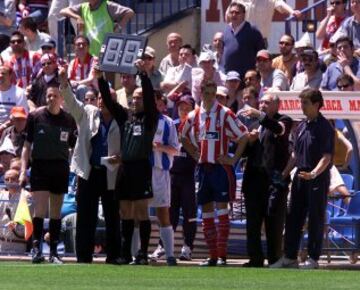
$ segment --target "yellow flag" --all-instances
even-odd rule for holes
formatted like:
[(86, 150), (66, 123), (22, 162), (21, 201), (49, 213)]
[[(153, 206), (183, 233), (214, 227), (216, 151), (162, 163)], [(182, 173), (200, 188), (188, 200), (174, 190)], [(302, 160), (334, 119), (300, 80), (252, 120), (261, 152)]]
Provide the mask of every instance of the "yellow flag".
[(23, 225), (25, 229), (25, 240), (27, 240), (31, 237), (33, 230), (33, 226), (31, 217), (29, 209), (27, 202), (26, 195), (22, 192), (17, 208), (14, 219), (14, 221), (18, 223)]

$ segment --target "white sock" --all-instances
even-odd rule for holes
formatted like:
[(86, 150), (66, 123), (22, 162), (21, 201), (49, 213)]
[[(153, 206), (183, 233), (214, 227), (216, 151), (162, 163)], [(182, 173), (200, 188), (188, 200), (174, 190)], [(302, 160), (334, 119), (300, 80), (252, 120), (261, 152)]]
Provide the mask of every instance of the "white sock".
[(137, 255), (138, 251), (140, 248), (140, 238), (139, 227), (134, 227), (133, 236), (132, 235), (131, 252), (132, 256), (135, 257)]
[(160, 227), (160, 236), (163, 243), (164, 248), (166, 256), (167, 257), (173, 257), (174, 255), (174, 234), (172, 226), (167, 226), (169, 227)]

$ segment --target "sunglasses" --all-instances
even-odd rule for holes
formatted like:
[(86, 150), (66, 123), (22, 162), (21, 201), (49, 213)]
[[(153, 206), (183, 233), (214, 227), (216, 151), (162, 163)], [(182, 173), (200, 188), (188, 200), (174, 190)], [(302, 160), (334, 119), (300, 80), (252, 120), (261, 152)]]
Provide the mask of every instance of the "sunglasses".
[(348, 84), (339, 84), (338, 83), (337, 88), (341, 90), (342, 89), (348, 88), (350, 86), (349, 82)]
[(279, 45), (290, 46), (293, 44), (288, 42), (282, 41), (281, 42), (280, 40)]
[(43, 67), (48, 66), (53, 64), (53, 62), (45, 62), (41, 64), (42, 66)]
[(343, 2), (341, 1), (333, 1), (335, 2), (330, 2), (330, 5), (335, 6), (337, 6), (343, 4)]
[(23, 43), (23, 40), (19, 39), (15, 40), (11, 40), (10, 43), (13, 44), (19, 44)]

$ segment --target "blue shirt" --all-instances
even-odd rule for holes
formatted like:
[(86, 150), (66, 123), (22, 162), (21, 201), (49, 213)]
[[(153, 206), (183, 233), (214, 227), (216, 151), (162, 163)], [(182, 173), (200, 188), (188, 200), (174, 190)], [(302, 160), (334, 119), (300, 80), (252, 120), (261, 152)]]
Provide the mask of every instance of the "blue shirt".
[[(305, 120), (301, 122), (298, 126), (296, 131), (295, 142), (295, 146), (294, 150), (296, 159), (296, 167), (301, 170), (313, 170), (316, 166), (324, 154), (329, 154), (333, 155), (334, 149), (334, 143), (335, 133), (334, 129), (327, 119), (325, 119), (321, 113), (320, 113), (318, 117), (311, 121)], [(328, 167), (328, 170), (331, 166), (331, 163)]]
[(108, 134), (112, 121), (112, 119), (107, 125), (105, 122), (101, 114), (100, 117), (100, 123), (99, 127), (98, 132), (91, 140), (92, 149), (92, 153), (90, 159), (90, 161), (91, 165), (96, 166), (100, 166), (101, 164), (101, 157), (104, 157), (108, 155)]
[[(321, 89), (326, 90), (337, 90), (336, 81), (339, 76), (343, 74), (343, 69), (341, 65), (337, 62), (334, 62), (329, 65), (327, 69), (323, 75), (321, 85)], [(355, 57), (354, 57), (350, 67), (353, 73), (359, 78), (360, 78), (360, 72), (359, 59)]]
[(338, 30), (337, 33), (342, 34), (346, 34), (353, 42), (355, 50), (356, 49), (360, 48), (360, 22), (359, 24), (356, 20), (355, 22), (354, 16), (352, 16), (344, 20), (342, 24)]

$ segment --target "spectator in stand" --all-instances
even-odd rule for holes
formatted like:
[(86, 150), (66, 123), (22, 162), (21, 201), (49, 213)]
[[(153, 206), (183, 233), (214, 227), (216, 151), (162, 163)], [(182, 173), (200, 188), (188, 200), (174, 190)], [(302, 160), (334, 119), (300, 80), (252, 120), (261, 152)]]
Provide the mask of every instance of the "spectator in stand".
[[(87, 1), (85, 0), (52, 0), (50, 6), (48, 16), (48, 24), (49, 32), (52, 37), (57, 37), (58, 33), (58, 22), (62, 17), (60, 13), (61, 10), (67, 7), (71, 7)], [(75, 20), (72, 24), (76, 32), (77, 26)], [(78, 35), (78, 30), (77, 33)]]
[(327, 67), (332, 63), (337, 61), (337, 52), (335, 43), (335, 39), (334, 36), (330, 38), (329, 43), (329, 48), (327, 49), (327, 53), (322, 54), (321, 57), (321, 58), (326, 66)]
[(272, 65), (274, 69), (278, 69), (282, 71), (285, 75), (289, 81), (289, 85), (291, 83), (293, 76), (293, 67), (298, 60), (297, 56), (293, 52), (295, 41), (292, 35), (289, 35), (285, 34), (280, 38), (279, 45), (280, 54), (279, 56), (274, 58), (272, 62)]
[[(217, 84), (212, 80), (204, 80), (201, 85), (202, 102), (199, 108), (189, 113), (188, 117), (183, 127), (181, 136), (186, 140), (183, 144), (185, 148), (199, 163), (199, 170), (198, 177), (200, 182), (197, 195), (198, 199), (198, 204), (202, 206), (202, 212), (204, 235), (209, 251), (210, 257), (200, 264), (202, 266), (226, 266), (227, 247), (230, 225), (229, 221), (228, 204), (231, 199), (232, 185), (235, 180), (234, 172), (232, 167), (240, 157), (245, 147), (247, 140), (247, 129), (236, 117), (231, 110), (219, 104), (216, 100), (216, 92)], [(230, 139), (237, 143), (237, 148), (233, 157), (229, 157), (228, 154)], [(218, 224), (218, 229), (216, 229), (215, 220), (215, 206), (217, 210)]]
[(211, 80), (215, 82), (217, 86), (224, 86), (225, 82), (226, 76), (215, 68), (214, 63), (215, 65), (215, 57), (213, 51), (205, 51), (200, 54), (199, 60), (199, 64), (200, 68), (196, 68), (192, 69), (192, 95), (196, 103), (200, 104), (201, 100), (201, 85), (203, 81)]
[[(163, 80), (163, 76), (157, 68), (156, 70), (155, 63), (155, 51), (152, 47), (148, 46), (147, 46), (144, 53), (143, 58), (146, 72), (152, 83), (154, 89), (160, 89), (160, 84)], [(141, 81), (139, 77), (137, 79), (137, 86), (141, 86)]]
[(171, 32), (167, 37), (166, 43), (169, 54), (162, 59), (160, 63), (159, 70), (163, 75), (164, 76), (166, 76), (169, 68), (171, 67), (175, 67), (179, 65), (179, 52), (180, 48), (182, 45), (182, 37), (179, 33)]
[(250, 70), (248, 71), (247, 71), (244, 77), (244, 82), (246, 87), (247, 87), (251, 86), (255, 88), (260, 98), (263, 94), (263, 89), (261, 85), (261, 77), (260, 73), (256, 70)]
[(229, 71), (226, 75), (225, 87), (228, 89), (226, 105), (228, 107), (236, 114), (238, 110), (242, 107), (242, 95), (241, 97), (242, 84), (239, 73), (235, 71)]
[(23, 198), (29, 203), (31, 199), (30, 193), (22, 189), (19, 185), (19, 171), (12, 169), (5, 172), (4, 181), (5, 179), (5, 189), (0, 190), (0, 210), (1, 214), (0, 219), (0, 227), (2, 228), (0, 232), (0, 251), (3, 255), (4, 253), (13, 254), (24, 255), (27, 248), (27, 243), (25, 240), (25, 230), (24, 226), (18, 223), (13, 221), (20, 199)]
[(258, 109), (259, 105), (258, 94), (256, 89), (252, 86), (247, 86), (249, 87), (244, 88), (242, 93), (243, 103), (244, 104), (242, 108), (238, 111), (236, 115), (240, 120), (248, 129), (248, 131), (252, 131), (253, 129), (257, 129), (259, 126), (259, 119), (251, 116), (244, 116), (243, 117), (242, 112), (250, 109), (251, 108)]
[(58, 88), (59, 84), (48, 87), (46, 93), (47, 106), (42, 107), (35, 111), (29, 114), (27, 122), (27, 136), (22, 153), (22, 167), (19, 181), (21, 186), (25, 186), (27, 178), (26, 173), (29, 163), (31, 157), (32, 162), (30, 180), (31, 190), (33, 194), (35, 208), (33, 222), (33, 250), (32, 263), (42, 263), (44, 259), (42, 252), (41, 244), (44, 220), (47, 214), (49, 205), (49, 213), (50, 251), (49, 262), (55, 264), (63, 264), (59, 256), (57, 250), (61, 226), (61, 210), (64, 194), (68, 191), (69, 169), (69, 150), (75, 146), (75, 135), (76, 125), (73, 118), (61, 108), (63, 99)]
[(301, 38), (300, 40), (296, 41), (294, 46), (297, 58), (297, 62), (295, 63), (292, 71), (292, 75), (294, 76), (298, 73), (303, 71), (304, 69), (301, 62), (300, 57), (304, 49), (313, 49), (313, 47), (311, 43), (310, 36), (308, 32), (305, 32)]
[(12, 32), (16, 31), (16, 0), (2, 0), (4, 1), (0, 1), (0, 53), (4, 51), (9, 45)]
[[(119, 165), (120, 145), (120, 128), (118, 124), (103, 101), (102, 97), (98, 96), (97, 101), (97, 105), (92, 105), (88, 103), (84, 104), (79, 101), (72, 92), (66, 76), (66, 67), (60, 68), (61, 93), (64, 96), (65, 102), (76, 122), (79, 128), (77, 142), (75, 148), (71, 165), (71, 170), (78, 175), (77, 203), (76, 240), (76, 254), (78, 263), (91, 263), (93, 258), (93, 254), (95, 242), (95, 233), (98, 216), (98, 210), (99, 198), (101, 198), (102, 206), (105, 218), (107, 243), (107, 254), (106, 263), (115, 264), (120, 264), (120, 252), (121, 248), (120, 233), (120, 228), (119, 205), (115, 200), (115, 192), (114, 192)], [(110, 97), (116, 102), (116, 95)]]
[(326, 16), (320, 23), (317, 29), (316, 34), (316, 38), (323, 41), (322, 42), (320, 49), (321, 52), (326, 51), (330, 48), (330, 39), (335, 33), (338, 29), (346, 17), (346, 8), (347, 0), (330, 0), (330, 6), (327, 7), (327, 12)]
[(282, 180), (281, 173), (285, 168), (290, 157), (289, 146), (289, 136), (292, 126), (292, 122), (291, 118), (285, 115), (279, 114), (280, 100), (278, 96), (267, 93), (260, 99), (260, 109), (251, 108), (242, 111), (242, 115), (246, 117), (257, 118), (261, 127), (257, 129), (252, 130), (249, 136), (249, 141), (245, 153), (247, 159), (242, 186), (242, 191), (244, 192), (246, 212), (247, 251), (250, 258), (249, 262), (243, 265), (246, 267), (263, 267), (264, 263), (264, 255), (262, 250), (261, 231), (264, 222), (265, 225), (268, 265), (275, 263), (281, 257), (282, 237), (284, 227), (289, 180)]
[(271, 57), (269, 51), (265, 50), (260, 50), (256, 56), (256, 66), (261, 76), (261, 85), (264, 91), (270, 90), (274, 90), (283, 91), (288, 90), (289, 86), (288, 84), (289, 82), (285, 75), (282, 71), (278, 69), (274, 69), (272, 66), (272, 62)]
[(12, 83), (13, 75), (13, 71), (11, 67), (4, 65), (0, 67), (0, 133), (10, 125), (9, 121), (11, 113), (11, 109), (15, 106), (21, 106), (25, 108), (26, 112), (28, 111), (28, 107), (26, 99), (24, 90), (17, 86)]
[(353, 78), (355, 85), (355, 89), (360, 89), (360, 63), (357, 57), (353, 56), (354, 52), (354, 48), (353, 43), (351, 39), (345, 36), (344, 36), (337, 39), (336, 42), (337, 55), (338, 59), (337, 61), (329, 65), (329, 66), (323, 75), (321, 86), (323, 90), (337, 90), (336, 83), (338, 77), (344, 73), (349, 75)]
[(352, 10), (353, 16), (349, 17), (343, 21), (340, 27), (336, 32), (335, 37), (339, 37), (345, 34), (351, 40), (354, 45), (354, 52), (356, 56), (360, 57), (360, 24), (359, 26), (360, 18), (360, 1), (358, 0), (350, 0), (351, 12)]
[(253, 27), (249, 22), (245, 21), (246, 8), (242, 3), (232, 1), (229, 6), (228, 12), (230, 23), (225, 27), (224, 34), (224, 51), (221, 63), (224, 67), (224, 71), (226, 72), (234, 70), (238, 72), (242, 78), (247, 70), (255, 68), (255, 63), (256, 55), (258, 51), (265, 48), (263, 37), (257, 28)]
[(81, 35), (77, 35), (74, 40), (75, 53), (75, 57), (70, 63), (68, 69), (68, 76), (71, 85), (77, 97), (81, 101), (83, 101), (87, 88), (91, 85), (96, 87), (97, 85), (94, 75), (93, 68), (98, 62), (97, 58), (89, 54), (89, 47), (90, 43), (88, 37)]
[(318, 54), (315, 50), (307, 49), (303, 51), (300, 57), (301, 58), (302, 64), (305, 70), (303, 72), (296, 74), (291, 85), (290, 90), (293, 91), (301, 91), (307, 88), (319, 89), (322, 79), (322, 72), (320, 69)]
[(13, 107), (10, 114), (11, 126), (4, 130), (1, 136), (0, 143), (0, 151), (3, 146), (11, 146), (14, 150), (16, 157), (20, 157), (21, 153), (26, 137), (26, 130), (27, 113), (24, 107)]
[(212, 44), (216, 59), (216, 68), (219, 69), (223, 67), (223, 66), (221, 63), (223, 53), (224, 49), (224, 45), (223, 36), (224, 38), (223, 32), (216, 32), (213, 37)]
[(117, 91), (116, 90), (117, 98), (117, 102), (125, 108), (127, 109), (130, 108), (132, 101), (134, 92), (137, 87), (136, 80), (136, 75), (127, 74), (123, 72), (120, 76), (121, 87), (123, 87)]
[(46, 105), (47, 103), (46, 94), (47, 96), (47, 88), (59, 82), (58, 77), (58, 68), (56, 55), (47, 53), (42, 55), (40, 61), (42, 68), (38, 75), (33, 81), (31, 85), (31, 88), (28, 95), (28, 102), (30, 111), (32, 111), (39, 107)]
[(98, 94), (99, 94), (97, 90), (93, 88), (89, 88), (86, 93), (84, 99), (84, 105), (88, 105), (89, 104), (94, 106), (97, 107), (98, 99)]
[(222, 86), (217, 86), (216, 95), (216, 100), (222, 105), (226, 107), (227, 107), (228, 91), (228, 89), (226, 87)]
[(54, 39), (50, 38), (49, 39), (45, 39), (40, 46), (41, 50), (41, 54), (50, 53), (57, 55), (56, 54), (56, 41)]
[(70, 6), (61, 10), (60, 14), (65, 17), (76, 19), (78, 27), (78, 34), (84, 34), (89, 38), (90, 42), (89, 52), (93, 56), (99, 57), (100, 49), (106, 34), (110, 32), (116, 32), (120, 30), (124, 33), (126, 32), (126, 24), (134, 15), (133, 10), (129, 8), (116, 3), (100, 0), (92, 0), (74, 6)]
[(36, 65), (40, 60), (40, 55), (34, 52), (29, 51), (24, 47), (26, 46), (24, 36), (20, 32), (16, 31), (12, 33), (10, 40), (10, 45), (12, 50), (12, 54), (11, 58), (9, 62), (10, 67), (12, 68), (15, 74), (16, 80), (16, 84), (20, 87), (26, 89), (29, 84), (30, 86), (32, 79), (33, 75), (36, 69)]
[(23, 19), (29, 17), (34, 20), (37, 25), (41, 25), (41, 24), (45, 23), (48, 18), (49, 6), (49, 1), (47, 0), (19, 0), (18, 7)]
[(39, 31), (36, 22), (30, 17), (26, 17), (21, 20), (19, 24), (19, 31), (24, 35), (26, 44), (26, 47), (28, 51), (33, 52), (40, 50), (41, 46), (44, 42), (45, 40), (50, 39), (50, 35), (46, 33), (42, 32)]
[(287, 178), (291, 170), (296, 166), (296, 171), (292, 183), (291, 190), (290, 203), (286, 219), (284, 245), (284, 256), (275, 263), (269, 266), (272, 268), (298, 268), (299, 266), (297, 258), (304, 225), (306, 219), (308, 216), (308, 242), (307, 249), (309, 257), (301, 267), (305, 269), (317, 269), (319, 266), (318, 262), (321, 253), (324, 234), (325, 213), (330, 180), (330, 169), (332, 165), (332, 160), (334, 148), (334, 129), (328, 120), (326, 120), (320, 112), (324, 102), (321, 92), (317, 90), (309, 88), (301, 92), (299, 97), (301, 102), (301, 107), (306, 119), (301, 122), (296, 129), (293, 152), (287, 166), (282, 172), (282, 178)]
[[(264, 38), (267, 47), (267, 40), (269, 39), (273, 17), (275, 10), (279, 12), (290, 16), (294, 16), (297, 18), (301, 18), (301, 13), (299, 10), (295, 10), (284, 1), (282, 0), (232, 0), (232, 2), (239, 2), (245, 5), (247, 13), (246, 16), (246, 20), (252, 25), (256, 26), (259, 30)], [(228, 13), (227, 9), (226, 16)]]

